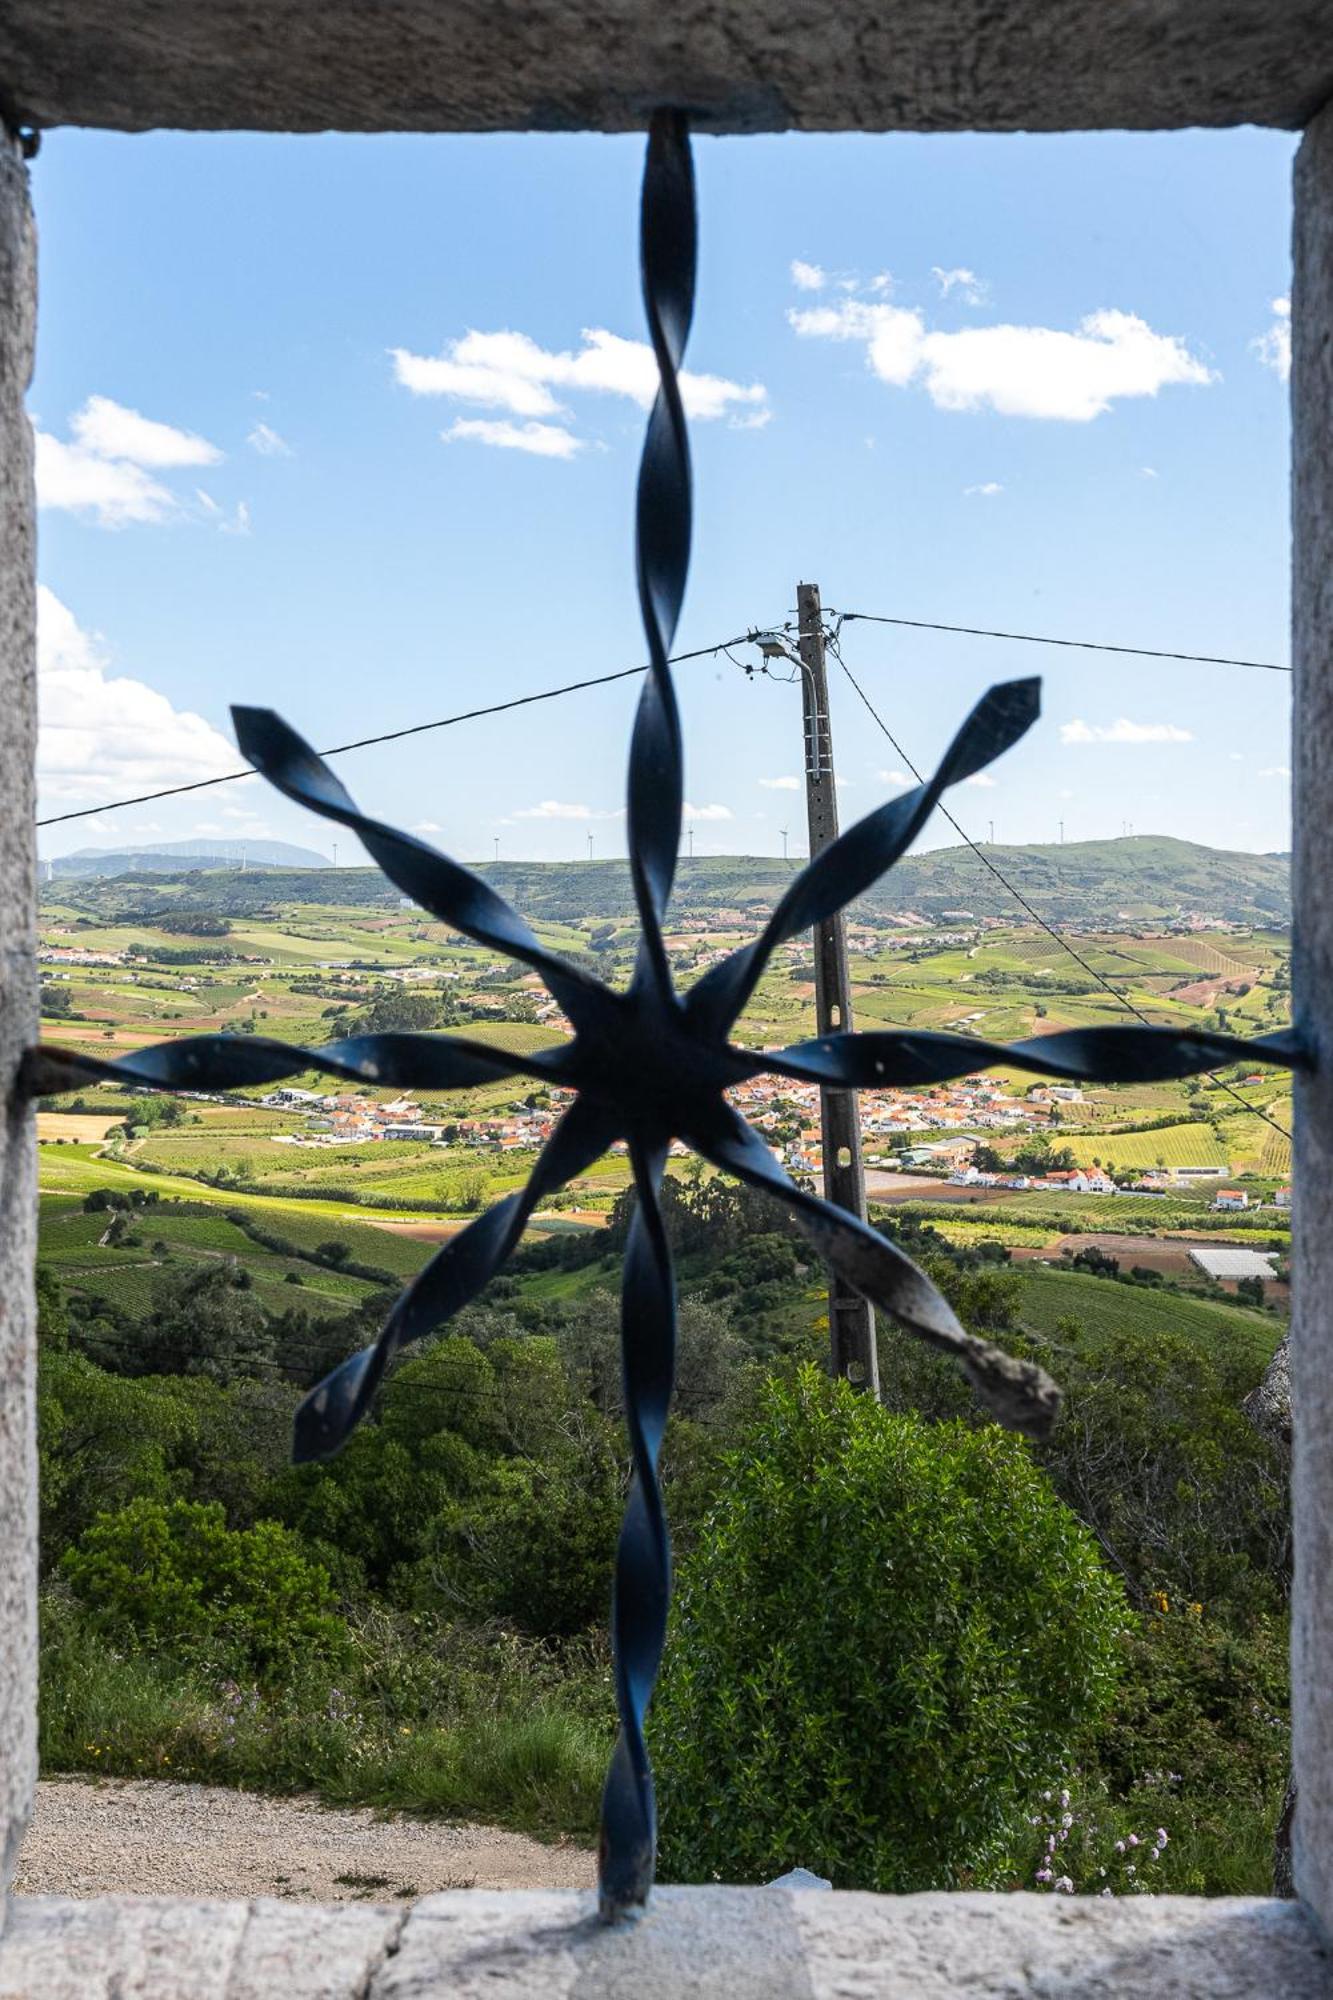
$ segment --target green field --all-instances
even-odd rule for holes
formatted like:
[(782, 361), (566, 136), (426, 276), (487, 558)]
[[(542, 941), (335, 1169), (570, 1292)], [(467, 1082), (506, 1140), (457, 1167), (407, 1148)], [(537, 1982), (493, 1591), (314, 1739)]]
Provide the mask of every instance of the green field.
[(1209, 1123), (1190, 1122), (1141, 1132), (1109, 1132), (1087, 1136), (1058, 1136), (1058, 1145), (1069, 1148), (1078, 1166), (1091, 1167), (1097, 1160), (1108, 1169), (1113, 1162), (1116, 1169), (1145, 1170), (1160, 1166), (1169, 1171), (1189, 1167), (1216, 1167), (1226, 1172), (1230, 1165), (1227, 1151)]
[(1200, 1300), (1076, 1272), (1064, 1272), (1024, 1267), (1020, 1321), (1031, 1331), (1056, 1341), (1062, 1338), (1061, 1323), (1069, 1320), (1086, 1333), (1112, 1337), (1131, 1327), (1147, 1333), (1185, 1333), (1202, 1341), (1242, 1343), (1244, 1352), (1264, 1366), (1281, 1340), (1282, 1324), (1266, 1314), (1238, 1306)]

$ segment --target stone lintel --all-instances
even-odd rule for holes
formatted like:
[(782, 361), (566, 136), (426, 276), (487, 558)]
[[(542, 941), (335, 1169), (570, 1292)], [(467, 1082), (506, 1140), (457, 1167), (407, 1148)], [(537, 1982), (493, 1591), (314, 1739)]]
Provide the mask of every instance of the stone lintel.
[(1247, 123), (1299, 128), (1333, 92), (1333, 0), (726, 0), (382, 0), (379, 0), (7, 0), (0, 12), (0, 94), (11, 120), (141, 130), (151, 128), (371, 131), (635, 130), (660, 102), (690, 109), (699, 129), (717, 132), (1145, 129)]

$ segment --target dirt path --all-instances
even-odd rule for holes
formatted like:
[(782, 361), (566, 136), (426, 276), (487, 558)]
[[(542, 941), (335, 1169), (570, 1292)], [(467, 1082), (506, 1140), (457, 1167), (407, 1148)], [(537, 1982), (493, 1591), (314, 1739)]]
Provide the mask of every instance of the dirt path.
[(15, 1892), (81, 1897), (117, 1893), (240, 1898), (267, 1895), (322, 1901), (404, 1899), (450, 1888), (518, 1889), (592, 1886), (594, 1855), (572, 1844), (544, 1845), (525, 1836), (490, 1827), (402, 1818), (379, 1820), (368, 1810), (331, 1810), (309, 1800), (281, 1800), (219, 1788), (152, 1781), (61, 1779), (40, 1782), (34, 1817), (19, 1857)]

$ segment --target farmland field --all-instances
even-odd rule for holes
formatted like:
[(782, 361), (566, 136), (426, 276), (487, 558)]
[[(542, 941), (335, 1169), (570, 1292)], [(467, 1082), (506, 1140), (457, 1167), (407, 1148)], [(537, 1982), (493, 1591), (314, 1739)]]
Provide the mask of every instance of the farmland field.
[(1158, 1165), (1170, 1170), (1192, 1167), (1211, 1167), (1227, 1172), (1229, 1155), (1208, 1123), (1187, 1123), (1140, 1132), (1110, 1132), (1089, 1137), (1071, 1136), (1060, 1140), (1073, 1153), (1078, 1166), (1091, 1166), (1097, 1158), (1103, 1165), (1130, 1170), (1151, 1168)]
[[(109, 1058), (176, 1034), (241, 1032), (278, 1036), (302, 1046), (361, 1031), (372, 1010), (522, 1054), (560, 1045), (570, 1031), (530, 974), (378, 891), (375, 878), (305, 876), (301, 893), (284, 896), (259, 875), (154, 879), (151, 893), (113, 879), (54, 884), (43, 909), (43, 948), (111, 954), (115, 964), (49, 964), (42, 976), (48, 1038)], [(307, 1265), (296, 1288), (280, 1257), (261, 1280), (258, 1246), (206, 1241), (206, 1225), (179, 1216), (129, 1259), (55, 1219), (97, 1187), (244, 1212), (307, 1252), (334, 1232), (347, 1238), (352, 1260), (405, 1275), (421, 1261), (422, 1243), (374, 1227), (392, 1217), (454, 1227), (525, 1180), (538, 1140), (493, 1129), (549, 1095), (523, 1075), (449, 1094), (424, 1094), (417, 1117), (448, 1137), (326, 1143), (305, 1106), (190, 1099), (172, 1119), (157, 1118), (140, 1094), (100, 1085), (40, 1113), (48, 1261), (125, 1299), (151, 1292), (155, 1257), (244, 1256), (270, 1300), (276, 1284), (332, 1302), (357, 1290)], [(1278, 932), (1084, 931), (1075, 940), (1082, 967), (1049, 935), (1009, 923), (938, 936), (857, 918), (850, 964), (859, 1027), (952, 1028), (1002, 1042), (1126, 1017), (1098, 975), (1154, 1021), (1216, 1025), (1227, 1007), (1247, 1032), (1278, 1026), (1286, 1012), (1286, 942)], [(996, 1138), (1002, 1152), (1036, 1129), (1085, 1166), (1097, 1160), (1125, 1174), (1196, 1167), (1254, 1180), (1257, 1199), (1291, 1171), (1288, 1143), (1263, 1116), (1289, 1128), (1290, 1093), (1271, 1071), (1241, 1084), (1242, 1105), (1209, 1083), (1089, 1086), (1081, 1102), (1060, 1106), (1058, 1127), (1026, 1114)], [(1207, 1222), (1212, 1182), (1145, 1209), (1042, 1191), (944, 1207), (940, 1228), (961, 1247), (986, 1237), (1016, 1251), (1048, 1249), (1065, 1232), (1111, 1227), (1137, 1234)], [(774, 956), (735, 1031), (741, 1044), (778, 1046), (815, 1033), (813, 970), (808, 944), (798, 939)], [(759, 888), (682, 906), (670, 945), (684, 986), (718, 954), (745, 942), (790, 871)], [(564, 907), (536, 918), (548, 946), (585, 957), (613, 985), (629, 977), (638, 933), (631, 917), (574, 919)], [(595, 1164), (546, 1207), (604, 1216), (630, 1179), (623, 1151)], [(917, 1139), (987, 1134), (984, 1122), (960, 1118), (940, 1094), (913, 1128)], [(818, 1127), (817, 1094), (799, 1085), (788, 1140)], [(993, 1085), (1023, 1107), (1034, 1079), (996, 1064)], [(217, 928), (194, 936), (178, 919), (216, 896)], [(351, 1100), (371, 1111), (393, 1093), (364, 1088)], [(290, 1082), (313, 1093), (329, 1092), (328, 1081), (311, 1072)], [(709, 873), (683, 871), (684, 890)]]
[(1019, 1319), (1035, 1333), (1058, 1339), (1063, 1321), (1071, 1322), (1083, 1333), (1112, 1337), (1129, 1327), (1145, 1332), (1186, 1333), (1206, 1342), (1237, 1342), (1263, 1365), (1271, 1356), (1281, 1336), (1281, 1325), (1270, 1316), (1243, 1307), (1190, 1298), (1089, 1275), (1024, 1267)]

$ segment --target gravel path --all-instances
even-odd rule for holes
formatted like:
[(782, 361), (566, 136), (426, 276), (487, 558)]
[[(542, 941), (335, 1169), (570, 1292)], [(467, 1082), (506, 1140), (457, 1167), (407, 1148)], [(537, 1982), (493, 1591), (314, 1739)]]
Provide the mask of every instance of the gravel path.
[(452, 1888), (521, 1889), (592, 1886), (595, 1870), (592, 1852), (571, 1844), (545, 1845), (520, 1834), (484, 1826), (375, 1816), (368, 1810), (334, 1810), (310, 1800), (277, 1799), (220, 1788), (145, 1780), (59, 1778), (39, 1782), (34, 1817), (19, 1857), (15, 1892), (82, 1897), (116, 1893), (239, 1898), (273, 1895), (304, 1900), (389, 1902)]

